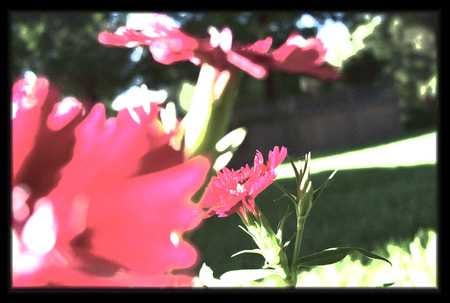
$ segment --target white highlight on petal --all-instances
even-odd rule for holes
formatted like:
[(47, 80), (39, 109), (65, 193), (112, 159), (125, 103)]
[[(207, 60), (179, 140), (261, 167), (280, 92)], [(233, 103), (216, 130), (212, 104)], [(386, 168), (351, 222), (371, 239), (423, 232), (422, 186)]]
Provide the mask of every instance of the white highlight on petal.
[(177, 232), (173, 231), (170, 234), (170, 240), (172, 244), (176, 247), (178, 247), (178, 246), (180, 242), (180, 238)]
[(11, 118), (14, 119), (15, 119), (15, 118), (17, 114), (17, 110), (18, 112), (19, 107), (17, 102), (12, 102), (12, 113)]
[(76, 98), (72, 97), (66, 97), (60, 101), (57, 106), (56, 113), (54, 114), (59, 115), (64, 115), (68, 113), (72, 108), (77, 107), (81, 108), (82, 106), (81, 104)]
[(30, 195), (30, 193), (26, 186), (22, 185), (20, 186), (16, 186), (13, 188), (12, 197), (12, 204), (13, 218), (18, 221), (21, 222), (25, 220), (28, 216), (30, 212), (30, 210), (26, 202)]
[(168, 102), (165, 108), (160, 109), (160, 116), (164, 132), (168, 134), (174, 130), (175, 130), (177, 121), (175, 104), (172, 102)]
[(37, 78), (36, 74), (31, 71), (26, 71), (24, 74), (25, 83), (26, 83), (24, 87), (25, 91), (28, 95), (31, 94), (35, 84), (36, 84)]
[(139, 44), (139, 43), (135, 41), (129, 41), (131, 42), (127, 42), (125, 45), (125, 47), (130, 48), (134, 48), (140, 45)]
[(123, 36), (123, 34), (127, 31), (127, 27), (125, 26), (120, 26), (115, 32), (115, 34)]
[(35, 255), (42, 256), (46, 254), (52, 250), (56, 242), (56, 224), (52, 207), (51, 202), (43, 198), (36, 205), (36, 209), (25, 225), (22, 235), (23, 242), (28, 250)]
[(233, 152), (229, 151), (222, 154), (217, 157), (214, 163), (213, 168), (216, 172), (220, 171), (222, 169), (229, 163), (233, 156)]
[(40, 259), (39, 257), (22, 251), (20, 245), (20, 241), (15, 231), (12, 229), (12, 267), (13, 273), (24, 273), (31, 272), (35, 270), (39, 267), (40, 263)]
[(166, 44), (162, 43), (158, 41), (154, 41), (149, 47), (149, 49), (155, 61), (159, 62), (163, 60), (168, 52), (168, 48), (167, 48)]
[(32, 94), (35, 87), (37, 81), (37, 77), (36, 74), (30, 71), (26, 71), (24, 74), (24, 78), (25, 82), (23, 89), (25, 91), (26, 95), (21, 101), (21, 105), (26, 108), (32, 108), (36, 103), (34, 98)]

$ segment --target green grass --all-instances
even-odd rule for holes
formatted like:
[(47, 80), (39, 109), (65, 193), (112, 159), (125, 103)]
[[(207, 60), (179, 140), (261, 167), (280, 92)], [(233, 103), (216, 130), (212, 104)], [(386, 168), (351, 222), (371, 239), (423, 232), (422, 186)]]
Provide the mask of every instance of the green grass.
[[(303, 240), (302, 255), (333, 246), (356, 246), (377, 251), (387, 256), (386, 243), (408, 243), (413, 240), (416, 233), (423, 228), (437, 230), (436, 164), (433, 149), (433, 137), (435, 133), (425, 135), (395, 142), (353, 152), (350, 157), (344, 153), (312, 160), (312, 177), (313, 185), (317, 186), (324, 182), (331, 172), (337, 165), (340, 170), (314, 206), (307, 222)], [(261, 257), (248, 254), (240, 255), (234, 258), (229, 258), (232, 254), (243, 249), (256, 248), (249, 237), (238, 228), (239, 220), (238, 215), (225, 218), (211, 218), (191, 235), (191, 239), (202, 254), (202, 261), (212, 268), (217, 276), (229, 270), (260, 267), (263, 261)], [(282, 216), (289, 203), (286, 199), (273, 202), (282, 195), (273, 185), (258, 197), (257, 203), (267, 217), (274, 223)], [(294, 180), (286, 169), (278, 181), (287, 189), (293, 192), (295, 188)], [(294, 231), (294, 222), (290, 219), (284, 231), (287, 238)], [(396, 150), (406, 154), (404, 156), (391, 153)], [(374, 156), (378, 161), (370, 160)], [(362, 169), (365, 162), (368, 167)], [(393, 158), (397, 161), (386, 161)], [(327, 163), (327, 167), (319, 162)]]
[[(417, 136), (373, 146), (322, 157), (316, 157), (312, 155), (313, 161), (311, 165), (312, 174), (324, 171), (337, 169), (341, 170), (378, 167), (379, 168), (386, 168), (412, 166), (427, 164), (436, 164), (436, 132), (431, 132)], [(278, 179), (293, 178), (294, 173), (289, 163), (285, 163), (277, 169)], [(295, 161), (299, 167), (301, 161)]]

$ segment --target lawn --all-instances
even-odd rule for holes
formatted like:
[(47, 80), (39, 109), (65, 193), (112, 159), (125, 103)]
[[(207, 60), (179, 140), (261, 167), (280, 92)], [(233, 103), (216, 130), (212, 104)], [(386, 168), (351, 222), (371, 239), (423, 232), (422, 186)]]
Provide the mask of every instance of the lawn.
[[(312, 158), (312, 176), (313, 186), (321, 185), (335, 168), (340, 170), (314, 206), (307, 222), (304, 235), (302, 253), (306, 254), (333, 246), (360, 246), (387, 255), (386, 243), (410, 243), (418, 231), (422, 229), (437, 230), (437, 208), (436, 131), (426, 134), (366, 148), (318, 158)], [(246, 253), (233, 258), (229, 257), (239, 250), (255, 248), (248, 236), (238, 228), (239, 219), (236, 215), (226, 218), (211, 218), (190, 235), (191, 240), (199, 249), (202, 254), (202, 262), (206, 262), (218, 276), (227, 270), (259, 267), (263, 261), (261, 257)], [(274, 201), (282, 195), (273, 185), (258, 197), (257, 203), (272, 222), (276, 222), (284, 213), (289, 203), (286, 199)], [(278, 171), (278, 182), (293, 193), (295, 186), (292, 172), (289, 164), (283, 164)], [(286, 226), (285, 237), (289, 236), (295, 227), (292, 219)]]

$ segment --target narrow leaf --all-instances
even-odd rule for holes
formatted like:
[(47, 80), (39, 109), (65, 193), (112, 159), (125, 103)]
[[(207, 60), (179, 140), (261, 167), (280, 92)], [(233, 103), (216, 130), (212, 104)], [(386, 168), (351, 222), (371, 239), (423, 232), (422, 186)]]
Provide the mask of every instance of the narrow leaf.
[(346, 257), (346, 256), (356, 252), (361, 254), (369, 258), (374, 259), (382, 260), (392, 265), (389, 260), (373, 253), (360, 248), (348, 247), (340, 247), (336, 248), (332, 248), (328, 249), (303, 257), (299, 259), (299, 264), (306, 266), (316, 266), (332, 264), (340, 261)]
[(283, 187), (277, 182), (272, 183), (282, 192), (287, 195), (287, 196), (292, 203), (293, 203), (295, 209), (297, 206), (297, 201), (295, 196), (287, 191), (284, 187)]
[(240, 225), (237, 226), (241, 229), (247, 234), (254, 240), (256, 241), (256, 240), (253, 234), (251, 233), (246, 229), (242, 226)]
[(289, 161), (291, 165), (292, 166), (295, 173), (296, 179), (297, 184), (299, 184), (300, 178), (300, 173), (299, 173), (297, 168), (294, 163), (290, 158)]
[(384, 287), (389, 287), (395, 284), (395, 282), (388, 282), (390, 283), (385, 283), (381, 286)]
[(243, 250), (236, 253), (231, 256), (231, 258), (232, 258), (241, 254), (248, 253), (259, 254), (263, 256), (264, 258), (264, 255), (263, 255), (261, 250), (259, 249), (253, 249), (251, 250)]
[(314, 191), (314, 200), (317, 200), (319, 198), (323, 191), (332, 179), (337, 172), (337, 170), (334, 170), (330, 176), (327, 179), (318, 189)]

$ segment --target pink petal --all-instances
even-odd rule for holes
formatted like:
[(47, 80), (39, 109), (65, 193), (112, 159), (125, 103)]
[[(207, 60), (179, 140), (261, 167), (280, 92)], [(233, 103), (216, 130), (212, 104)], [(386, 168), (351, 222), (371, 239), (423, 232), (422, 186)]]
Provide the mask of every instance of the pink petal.
[(47, 119), (47, 126), (50, 130), (55, 131), (59, 131), (67, 125), (76, 118), (76, 117), (83, 112), (83, 105), (76, 99), (72, 97), (68, 97), (59, 102), (55, 104), (52, 110)]
[[(170, 240), (171, 232), (183, 232), (194, 227), (199, 224), (201, 219), (200, 214), (194, 204), (190, 203), (190, 198), (200, 187), (203, 182), (209, 167), (209, 161), (202, 157), (197, 157), (183, 164), (158, 172), (134, 178), (124, 183), (118, 188), (112, 188), (108, 191), (96, 192), (92, 194), (88, 217), (88, 226), (94, 231), (92, 245), (93, 253), (121, 264), (138, 272), (161, 273), (174, 268), (191, 266), (195, 264), (197, 256), (195, 249), (183, 240), (175, 247)], [(101, 202), (107, 200), (107, 206)]]
[(34, 145), (37, 134), (38, 135), (41, 119), (42, 107), (47, 97), (49, 86), (48, 80), (44, 78), (38, 78), (36, 81), (35, 86), (29, 97), (34, 100), (34, 105), (30, 107), (25, 106), (22, 100), (27, 97), (23, 91), (26, 84), (26, 80), (20, 80), (15, 83), (13, 87), (13, 102), (16, 102), (18, 109), (15, 117), (12, 122), (12, 143), (13, 161), (12, 165), (13, 169), (13, 177), (14, 179), (22, 166), (25, 159), (30, 153)]
[(229, 51), (226, 55), (227, 60), (232, 64), (251, 75), (252, 76), (258, 79), (261, 79), (267, 76), (267, 72), (268, 73), (266, 68), (260, 65), (253, 62), (247, 58), (233, 51)]
[(325, 64), (324, 59), (326, 52), (322, 42), (318, 39), (312, 38), (305, 40), (305, 45), (301, 46), (291, 43), (292, 40), (301, 37), (299, 34), (294, 33), (288, 38), (284, 44), (272, 52), (273, 63), (273, 67), (291, 73), (302, 73), (317, 77), (324, 79), (336, 79), (337, 75), (337, 71), (329, 65)]
[(272, 37), (269, 36), (262, 40), (259, 40), (257, 41), (252, 44), (242, 47), (243, 52), (244, 51), (248, 51), (260, 54), (264, 54), (268, 53), (272, 45), (272, 41), (273, 41)]

